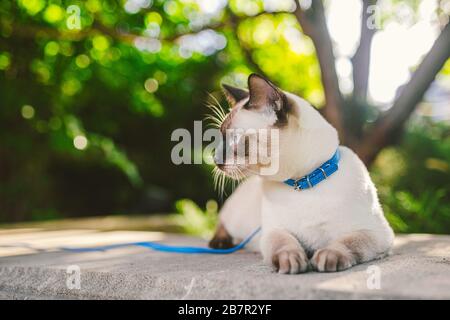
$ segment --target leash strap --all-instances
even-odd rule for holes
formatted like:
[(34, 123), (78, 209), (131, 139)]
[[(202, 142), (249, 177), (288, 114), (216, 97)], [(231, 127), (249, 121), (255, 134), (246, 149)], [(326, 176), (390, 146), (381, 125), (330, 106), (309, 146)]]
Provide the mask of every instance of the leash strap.
[(138, 246), (147, 248), (152, 250), (164, 252), (178, 253), (187, 254), (230, 254), (242, 249), (253, 239), (255, 235), (261, 231), (261, 227), (259, 227), (239, 244), (232, 248), (226, 249), (216, 249), (204, 247), (181, 246), (171, 245), (167, 245), (156, 242), (151, 241), (145, 242), (135, 242), (125, 243), (89, 248), (61, 247), (61, 250), (78, 253), (89, 252), (101, 252), (113, 249), (131, 246)]

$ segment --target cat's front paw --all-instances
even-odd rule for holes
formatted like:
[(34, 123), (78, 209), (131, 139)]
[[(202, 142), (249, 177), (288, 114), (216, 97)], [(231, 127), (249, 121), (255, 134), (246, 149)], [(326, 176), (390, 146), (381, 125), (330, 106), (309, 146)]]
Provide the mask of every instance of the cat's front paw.
[(208, 244), (209, 247), (215, 249), (228, 249), (234, 247), (234, 245), (232, 239), (233, 238), (229, 238), (213, 237)]
[(231, 236), (223, 225), (224, 224), (219, 224), (215, 233), (213, 237), (208, 244), (210, 248), (217, 249), (228, 249), (234, 247), (233, 240), (232, 236)]
[(307, 257), (305, 253), (298, 250), (281, 250), (277, 252), (272, 256), (272, 263), (275, 269), (278, 273), (285, 274), (296, 274), (306, 272), (308, 268), (308, 262)]
[(351, 253), (342, 250), (331, 248), (325, 248), (316, 251), (310, 261), (312, 266), (314, 270), (321, 272), (332, 272), (341, 271), (347, 269), (351, 267), (356, 263)]

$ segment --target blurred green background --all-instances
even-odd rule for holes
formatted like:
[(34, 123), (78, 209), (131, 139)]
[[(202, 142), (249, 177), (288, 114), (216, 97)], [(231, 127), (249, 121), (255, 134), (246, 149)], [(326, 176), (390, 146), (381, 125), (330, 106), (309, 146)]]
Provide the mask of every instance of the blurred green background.
[[(169, 139), (175, 128), (193, 129), (193, 121), (204, 119), (209, 92), (222, 101), (220, 82), (244, 86), (251, 71), (264, 74), (285, 90), (298, 94), (320, 108), (328, 104), (321, 79), (320, 63), (316, 54), (317, 44), (306, 35), (296, 15), (296, 3), (292, 1), (184, 0), (101, 0), (75, 1), (15, 0), (0, 2), (0, 222), (34, 221), (72, 217), (124, 214), (145, 214), (180, 211), (185, 214), (206, 212), (205, 219), (198, 222), (205, 229), (211, 229), (217, 207), (213, 200), (222, 203), (213, 187), (210, 165), (173, 165), (170, 158), (171, 150), (175, 143)], [(391, 133), (389, 141), (376, 149), (376, 158), (366, 162), (377, 185), (387, 217), (397, 232), (450, 233), (450, 64), (448, 60), (417, 107), (411, 111), (406, 122)], [(414, 71), (448, 21), (449, 1), (383, 1), (379, 37), (374, 39), (368, 91), (362, 102), (352, 94), (351, 54), (357, 47), (350, 31), (359, 30), (352, 13), (360, 14), (361, 6), (371, 1), (346, 1), (345, 7), (337, 7), (337, 1), (324, 1), (324, 9), (335, 50), (337, 74), (346, 112), (345, 126), (362, 130), (371, 125), (395, 101), (399, 86), (407, 81), (395, 67), (401, 65), (394, 61), (405, 61), (404, 70)], [(320, 11), (315, 2), (302, 1), (313, 20)], [(389, 38), (395, 45), (409, 53), (407, 57), (390, 54)], [(414, 33), (413, 51), (408, 48), (408, 32)]]

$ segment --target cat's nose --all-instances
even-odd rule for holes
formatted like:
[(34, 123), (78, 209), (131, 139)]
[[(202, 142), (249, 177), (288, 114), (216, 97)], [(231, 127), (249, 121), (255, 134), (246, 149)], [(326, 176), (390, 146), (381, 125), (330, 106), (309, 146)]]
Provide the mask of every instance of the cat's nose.
[(223, 160), (224, 158), (223, 151), (223, 145), (221, 142), (214, 151), (213, 160), (216, 165), (220, 168), (221, 164), (222, 166), (224, 162)]
[(218, 168), (221, 170), (223, 170), (224, 166), (224, 165), (223, 161), (219, 160), (221, 159), (215, 155), (214, 155), (213, 159), (216, 166)]

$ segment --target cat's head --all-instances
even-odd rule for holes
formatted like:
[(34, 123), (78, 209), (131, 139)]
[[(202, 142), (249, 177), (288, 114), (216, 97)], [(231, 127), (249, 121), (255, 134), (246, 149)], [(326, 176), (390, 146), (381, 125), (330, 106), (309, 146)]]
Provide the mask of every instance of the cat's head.
[[(222, 85), (225, 95), (231, 107), (230, 111), (221, 122), (220, 129), (223, 139), (215, 151), (214, 160), (218, 169), (230, 177), (237, 179), (254, 174), (268, 177), (276, 180), (289, 177), (298, 173), (299, 161), (303, 155), (310, 153), (309, 149), (316, 147), (315, 143), (330, 136), (331, 140), (324, 142), (335, 149), (337, 145), (337, 133), (319, 114), (315, 109), (304, 100), (292, 94), (284, 92), (267, 79), (256, 74), (251, 74), (248, 79), (248, 90), (234, 87), (227, 85)], [(325, 150), (331, 149), (325, 145)]]
[(220, 129), (223, 139), (217, 148), (214, 156), (217, 167), (230, 177), (236, 178), (253, 174), (268, 175), (277, 173), (279, 160), (280, 134), (288, 127), (290, 114), (292, 107), (286, 95), (270, 81), (256, 74), (251, 74), (248, 79), (248, 90), (238, 88), (227, 85), (222, 85), (225, 95), (231, 107), (230, 111), (221, 124)]

